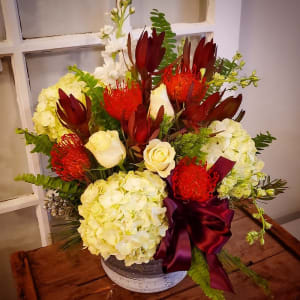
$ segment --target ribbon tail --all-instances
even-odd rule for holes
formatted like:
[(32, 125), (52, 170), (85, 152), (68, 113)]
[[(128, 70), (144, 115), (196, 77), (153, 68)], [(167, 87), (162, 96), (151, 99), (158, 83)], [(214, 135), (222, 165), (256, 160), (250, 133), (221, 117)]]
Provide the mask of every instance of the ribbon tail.
[(176, 230), (178, 230), (174, 237), (172, 245), (173, 252), (163, 264), (163, 268), (166, 273), (173, 272), (188, 270), (190, 268), (191, 264), (191, 247), (189, 235), (187, 231), (183, 228), (179, 228)]
[(226, 175), (230, 172), (235, 164), (235, 162), (225, 158), (221, 156), (209, 170), (210, 173), (216, 172), (219, 175), (218, 182), (221, 182)]
[(211, 287), (217, 289), (234, 293), (234, 291), (231, 283), (229, 278), (218, 258), (216, 254), (206, 254), (206, 259), (208, 264), (210, 276), (210, 283)]

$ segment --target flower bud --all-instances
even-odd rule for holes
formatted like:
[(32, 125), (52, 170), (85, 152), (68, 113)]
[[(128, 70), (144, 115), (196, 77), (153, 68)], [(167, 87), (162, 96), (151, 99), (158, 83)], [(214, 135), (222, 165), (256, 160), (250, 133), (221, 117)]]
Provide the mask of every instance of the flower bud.
[(88, 143), (84, 146), (93, 153), (96, 159), (103, 167), (107, 168), (111, 168), (119, 164), (123, 160), (125, 159), (126, 155), (126, 150), (120, 139), (117, 131), (99, 131), (90, 136)]
[(150, 100), (149, 113), (152, 118), (155, 119), (159, 110), (162, 105), (164, 106), (164, 111), (165, 115), (170, 116), (168, 117), (174, 118), (174, 110), (172, 105), (169, 100), (167, 93), (166, 85), (162, 84), (160, 86), (151, 92)]

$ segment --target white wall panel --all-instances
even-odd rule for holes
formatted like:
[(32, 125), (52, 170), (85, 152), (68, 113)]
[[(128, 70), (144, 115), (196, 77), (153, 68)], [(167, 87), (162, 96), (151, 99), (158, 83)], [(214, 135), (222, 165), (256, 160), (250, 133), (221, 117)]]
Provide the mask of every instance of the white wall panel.
[(1, 1), (0, 3), (0, 41), (3, 40), (7, 39), (6, 38), (6, 35), (4, 22), (2, 9), (1, 5)]
[(146, 25), (151, 25), (150, 16), (150, 11), (155, 8), (162, 12), (166, 14), (166, 17), (169, 23), (191, 23), (202, 22), (206, 20), (207, 0), (162, 0), (133, 0), (133, 5), (135, 8), (137, 13), (131, 16), (131, 24), (133, 28), (143, 27)]
[(269, 130), (278, 140), (274, 142), (274, 145), (264, 150), (262, 158), (265, 162), (265, 171), (275, 178), (284, 178), (288, 180), (288, 191), (266, 205), (266, 211), (272, 218), (279, 218), (300, 211), (300, 178), (299, 174), (300, 166), (299, 154), (300, 150), (300, 132), (299, 128), (300, 116), (300, 90), (299, 79), (300, 61), (299, 57), (300, 41), (299, 27), (300, 23), (299, 13), (300, 9), (300, 1), (296, 0), (285, 1), (277, 0), (257, 0), (247, 1), (243, 0), (242, 10), (240, 42), (240, 50), (244, 56), (246, 63), (246, 72), (256, 69), (261, 80), (258, 88), (250, 88), (244, 91), (244, 106), (246, 110), (246, 115), (243, 123), (248, 131), (254, 136), (259, 132)]
[(35, 108), (38, 96), (42, 88), (46, 88), (56, 83), (59, 79), (62, 76), (68, 72), (68, 66), (76, 64), (81, 69), (92, 73), (96, 66), (102, 65), (101, 48), (97, 47), (98, 48), (81, 48), (66, 50), (36, 53), (31, 53), (26, 55), (26, 60), (30, 83), (33, 105)]
[(28, 170), (25, 149), (25, 144), (24, 139), (20, 136), (15, 134), (15, 127), (21, 127), (18, 108), (16, 100), (15, 86), (10, 63), (10, 59), (6, 57), (1, 59), (3, 68), (3, 70), (0, 74), (0, 122), (1, 143), (0, 152), (0, 201), (1, 201), (15, 197), (19, 195), (32, 193), (31, 186), (28, 184), (14, 181), (14, 177), (20, 173), (24, 173)]
[(17, 0), (21, 23), (23, 38), (31, 38), (49, 36), (67, 34), (93, 32), (98, 32), (100, 28), (109, 21), (109, 15), (105, 15), (105, 13), (110, 11), (116, 1), (106, 0), (50, 0)]

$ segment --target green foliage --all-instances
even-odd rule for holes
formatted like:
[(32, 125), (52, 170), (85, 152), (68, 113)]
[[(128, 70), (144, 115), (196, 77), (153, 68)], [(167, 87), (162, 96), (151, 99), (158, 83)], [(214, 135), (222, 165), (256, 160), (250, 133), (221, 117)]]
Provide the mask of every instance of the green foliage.
[(61, 197), (67, 196), (68, 195), (76, 197), (78, 197), (83, 193), (84, 189), (84, 187), (79, 183), (74, 181), (66, 182), (61, 179), (62, 178), (56, 177), (52, 177), (39, 174), (36, 176), (32, 174), (21, 174), (23, 175), (19, 175), (14, 179), (17, 181), (23, 181), (39, 186), (41, 186), (45, 189), (49, 189), (58, 191)]
[(257, 150), (257, 154), (260, 154), (259, 150), (260, 151), (261, 151), (265, 148), (269, 146), (273, 141), (274, 140), (276, 140), (276, 138), (271, 135), (269, 131), (267, 131), (266, 134), (261, 133), (256, 136), (253, 140), (255, 142), (255, 146)]
[(270, 229), (272, 225), (268, 222), (266, 220), (264, 214), (264, 209), (258, 206), (256, 200), (253, 200), (253, 203), (257, 211), (257, 213), (253, 213), (252, 216), (254, 218), (260, 220), (262, 226), (260, 230), (260, 231), (253, 230), (247, 233), (246, 239), (249, 244), (252, 245), (255, 241), (259, 241), (261, 245), (264, 245), (264, 236), (266, 232), (266, 229)]
[(207, 297), (208, 297), (213, 300), (225, 300), (223, 293), (221, 290), (214, 289), (210, 287), (210, 277), (207, 263), (203, 253), (195, 247), (194, 247), (192, 251), (192, 262), (191, 267), (188, 272), (188, 274), (192, 279), (193, 281), (199, 285)]
[(78, 231), (78, 229), (80, 225), (80, 220), (72, 219), (70, 220), (66, 220), (62, 223), (61, 223), (53, 225), (52, 224), (53, 230), (51, 234), (54, 241), (63, 241), (63, 242), (60, 247), (64, 250), (72, 248), (74, 246), (78, 245), (82, 240), (80, 235)]
[(69, 71), (74, 72), (76, 77), (81, 81), (85, 82), (86, 86), (86, 94), (90, 97), (92, 104), (92, 119), (91, 123), (92, 127), (98, 129), (99, 127), (108, 130), (120, 130), (120, 123), (115, 119), (111, 117), (103, 107), (103, 91), (104, 91), (103, 87), (99, 86), (99, 81), (93, 76), (89, 73), (81, 70), (75, 65), (69, 67)]
[(224, 250), (222, 250), (218, 257), (226, 269), (238, 269), (247, 276), (257, 285), (262, 288), (264, 292), (266, 295), (270, 295), (271, 292), (267, 281), (251, 269), (246, 266), (241, 260), (239, 257), (236, 257), (231, 255)]
[(177, 155), (180, 158), (187, 156), (191, 158), (192, 158), (196, 157), (198, 162), (200, 161), (205, 162), (206, 160), (206, 153), (202, 151), (201, 150), (201, 149), (205, 143), (206, 144), (208, 140), (211, 133), (211, 130), (207, 128), (201, 128), (198, 133), (188, 133), (181, 135), (178, 136), (172, 144), (175, 149)]
[(50, 141), (49, 137), (48, 136), (43, 134), (41, 135), (37, 135), (33, 133), (30, 132), (26, 129), (17, 128), (16, 131), (17, 134), (24, 134), (25, 139), (26, 141), (26, 145), (30, 145), (31, 144), (35, 145), (33, 149), (32, 148), (31, 153), (42, 153), (48, 155), (46, 156), (50, 156), (50, 153), (54, 143)]
[(159, 137), (157, 138), (161, 139), (166, 136), (174, 123), (174, 122), (170, 116), (164, 115), (162, 123), (160, 125), (160, 130)]
[(213, 76), (212, 80), (207, 84), (209, 84), (209, 88), (207, 92), (206, 97), (216, 92), (221, 90), (225, 83), (226, 85), (226, 90), (236, 90), (240, 87), (244, 88), (251, 85), (257, 87), (257, 83), (259, 79), (256, 74), (255, 70), (248, 76), (241, 76), (240, 73), (243, 69), (245, 63), (242, 59), (242, 56), (238, 51), (231, 60), (224, 58), (219, 58), (216, 60), (215, 67), (216, 71)]
[[(151, 15), (152, 27), (156, 29), (157, 33), (165, 32), (165, 37), (163, 43), (163, 47), (165, 47), (166, 51), (162, 61), (159, 67), (160, 70), (164, 68), (174, 61), (177, 57), (177, 53), (173, 50), (176, 49), (176, 34), (172, 31), (170, 23), (166, 20), (165, 15), (164, 13), (160, 12), (156, 9), (153, 9), (150, 13)], [(154, 77), (153, 78), (153, 84), (156, 85), (160, 82), (162, 76), (158, 75)]]
[[(259, 197), (259, 200), (272, 200), (278, 195), (284, 193), (287, 188), (287, 181), (286, 181), (282, 179), (275, 179), (271, 180), (270, 176), (266, 176), (263, 180), (260, 181), (259, 186), (262, 189), (267, 191), (267, 193), (265, 196)], [(268, 191), (272, 191), (272, 193), (268, 193)]]

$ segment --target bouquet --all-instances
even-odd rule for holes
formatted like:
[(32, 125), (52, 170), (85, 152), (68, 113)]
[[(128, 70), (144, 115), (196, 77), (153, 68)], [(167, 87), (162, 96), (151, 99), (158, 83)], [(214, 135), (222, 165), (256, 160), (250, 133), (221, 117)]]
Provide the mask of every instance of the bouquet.
[(25, 135), (26, 144), (34, 144), (32, 151), (48, 155), (51, 176), (26, 174), (20, 175), (16, 179), (40, 186), (48, 190), (45, 204), (52, 216), (63, 216), (66, 220), (66, 247), (80, 241), (92, 254), (99, 255), (106, 259), (113, 255), (127, 265), (146, 263), (154, 259), (162, 259), (164, 273), (186, 270), (211, 299), (223, 299), (222, 291), (234, 291), (222, 264), (230, 263), (235, 265), (267, 290), (267, 283), (235, 257), (223, 250), (224, 244), (231, 238), (230, 228), (235, 208), (245, 204), (256, 207), (257, 211), (252, 217), (262, 220), (262, 230), (248, 232), (246, 239), (251, 244), (258, 240), (263, 245), (265, 230), (271, 226), (264, 218), (264, 212), (258, 202), (270, 200), (285, 189), (285, 181), (278, 179), (272, 180), (262, 171), (264, 164), (259, 157), (260, 152), (275, 139), (268, 131), (252, 138), (240, 124), (246, 112), (241, 109), (242, 95), (236, 95), (236, 90), (252, 85), (256, 86), (258, 81), (255, 71), (249, 76), (241, 76), (244, 65), (241, 54), (237, 53), (232, 60), (217, 58), (217, 44), (202, 37), (194, 51), (187, 37), (178, 44), (165, 15), (157, 10), (151, 12), (152, 28), (141, 33), (137, 41), (123, 31), (123, 25), (127, 17), (135, 12), (130, 0), (121, 0), (111, 12), (112, 26), (106, 25), (99, 34), (106, 48), (102, 53), (104, 64), (96, 68), (93, 74), (81, 70), (75, 66), (69, 67), (69, 72), (54, 85), (41, 91), (33, 118), (36, 134), (25, 129), (18, 129), (17, 133)]

